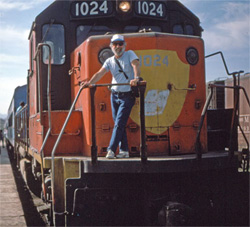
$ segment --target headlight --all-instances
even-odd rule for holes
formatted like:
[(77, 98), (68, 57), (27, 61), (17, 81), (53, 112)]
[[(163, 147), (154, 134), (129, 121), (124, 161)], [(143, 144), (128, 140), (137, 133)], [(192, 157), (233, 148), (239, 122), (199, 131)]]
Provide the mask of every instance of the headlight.
[(186, 54), (186, 58), (189, 64), (191, 65), (195, 65), (197, 64), (199, 60), (199, 56), (198, 52), (195, 48), (191, 47), (188, 49), (187, 48)]
[(126, 12), (130, 11), (131, 7), (131, 6), (130, 2), (126, 1), (123, 1), (119, 3), (119, 8), (122, 12), (126, 13)]
[(99, 52), (98, 58), (101, 64), (102, 64), (106, 61), (105, 60), (114, 55), (111, 49), (107, 48), (103, 49)]

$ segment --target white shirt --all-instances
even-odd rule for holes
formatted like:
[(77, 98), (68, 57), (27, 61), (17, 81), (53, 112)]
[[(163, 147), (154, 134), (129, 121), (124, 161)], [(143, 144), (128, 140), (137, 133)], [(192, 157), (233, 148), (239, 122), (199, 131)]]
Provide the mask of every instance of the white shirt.
[[(112, 75), (112, 83), (116, 84), (117, 83), (128, 83), (131, 81), (130, 80), (134, 79), (134, 72), (133, 68), (131, 64), (132, 61), (138, 59), (137, 55), (131, 50), (124, 52), (123, 54), (118, 60), (122, 68), (122, 69), (126, 74), (128, 78), (127, 80), (123, 72), (119, 72), (120, 70), (119, 66), (117, 64), (114, 59), (116, 57), (114, 56), (113, 56), (109, 58), (104, 62), (103, 66), (107, 71), (108, 72), (110, 71)], [(122, 86), (112, 86), (112, 90), (122, 92), (126, 92), (131, 91), (131, 89), (130, 85), (126, 85)]]

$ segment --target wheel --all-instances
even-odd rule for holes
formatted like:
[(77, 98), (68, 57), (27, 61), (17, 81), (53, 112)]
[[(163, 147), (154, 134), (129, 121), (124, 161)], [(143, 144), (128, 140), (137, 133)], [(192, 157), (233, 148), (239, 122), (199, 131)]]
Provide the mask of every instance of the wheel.
[(184, 204), (176, 202), (166, 202), (168, 203), (164, 206), (162, 208), (158, 214), (158, 220), (160, 225), (163, 226), (189, 226), (193, 225), (194, 221), (194, 217), (192, 209), (188, 206)]

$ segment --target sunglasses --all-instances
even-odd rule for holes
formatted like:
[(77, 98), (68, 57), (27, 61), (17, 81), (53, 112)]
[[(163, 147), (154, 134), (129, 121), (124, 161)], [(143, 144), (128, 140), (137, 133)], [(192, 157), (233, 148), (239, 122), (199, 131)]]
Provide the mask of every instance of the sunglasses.
[(115, 42), (111, 44), (114, 46), (118, 46), (116, 45), (123, 46), (124, 44), (124, 42)]

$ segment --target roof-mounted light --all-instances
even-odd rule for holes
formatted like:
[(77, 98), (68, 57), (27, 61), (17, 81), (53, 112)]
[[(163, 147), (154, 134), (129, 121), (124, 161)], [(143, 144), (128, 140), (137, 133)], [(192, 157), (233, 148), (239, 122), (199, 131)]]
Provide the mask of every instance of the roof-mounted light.
[(131, 7), (131, 6), (130, 2), (126, 1), (121, 1), (119, 4), (119, 10), (120, 10), (125, 13), (130, 11)]

